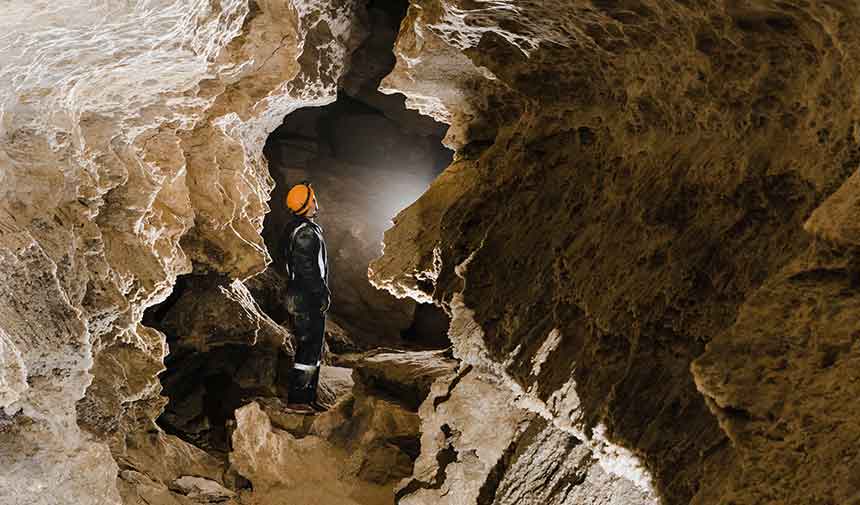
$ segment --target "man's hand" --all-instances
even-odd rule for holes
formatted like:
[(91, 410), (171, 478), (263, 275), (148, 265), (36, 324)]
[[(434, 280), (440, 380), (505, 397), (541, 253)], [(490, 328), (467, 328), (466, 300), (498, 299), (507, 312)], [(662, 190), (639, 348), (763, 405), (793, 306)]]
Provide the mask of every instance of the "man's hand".
[(320, 309), (322, 313), (326, 313), (329, 309), (331, 304), (331, 299), (330, 295), (328, 295), (324, 297), (323, 298)]

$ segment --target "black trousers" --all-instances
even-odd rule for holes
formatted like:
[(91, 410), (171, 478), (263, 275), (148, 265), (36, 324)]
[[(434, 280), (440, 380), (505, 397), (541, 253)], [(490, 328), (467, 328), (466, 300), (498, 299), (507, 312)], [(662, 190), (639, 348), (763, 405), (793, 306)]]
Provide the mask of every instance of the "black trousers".
[(326, 315), (319, 310), (297, 312), (292, 315), (294, 332), (297, 338), (297, 345), (294, 364), (290, 374), (289, 402), (308, 404), (313, 402), (316, 398), (322, 356)]

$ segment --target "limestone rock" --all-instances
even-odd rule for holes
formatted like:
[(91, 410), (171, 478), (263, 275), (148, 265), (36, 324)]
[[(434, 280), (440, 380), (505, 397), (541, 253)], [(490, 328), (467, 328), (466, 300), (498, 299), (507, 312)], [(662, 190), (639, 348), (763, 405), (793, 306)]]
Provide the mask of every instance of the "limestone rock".
[(223, 482), (224, 464), (221, 460), (197, 447), (182, 440), (177, 437), (160, 432), (137, 433), (128, 436), (125, 452), (116, 458), (122, 468), (134, 471), (163, 486), (167, 486), (184, 475), (189, 475), (204, 478), (218, 482)]
[(486, 483), (481, 489), (480, 497), (493, 497), (492, 503), (498, 505), (540, 505), (573, 505), (583, 503), (607, 505), (623, 505), (652, 503), (652, 497), (631, 481), (603, 469), (588, 446), (569, 434), (538, 417), (533, 420), (525, 431), (508, 447)]
[[(708, 2), (493, 2), (493, 8), (457, 0), (435, 0), (412, 5), (397, 40), (398, 65), (382, 86), (408, 95), (409, 103), (450, 122), (449, 142), (460, 147), (456, 161), (386, 234), (384, 255), (371, 266), (374, 283), (400, 296), (434, 300), (454, 315), (450, 334), (455, 355), (511, 391), (518, 405), (578, 440), (594, 459), (573, 472), (632, 483), (617, 497), (636, 490), (649, 503), (840, 503), (860, 492), (850, 473), (852, 427), (833, 419), (854, 419), (854, 381), (845, 374), (852, 360), (851, 331), (843, 319), (853, 304), (847, 279), (856, 274), (854, 219), (858, 95), (845, 78), (857, 69), (858, 39), (840, 28), (860, 19), (856, 5), (779, 4)], [(403, 493), (402, 500), (427, 499), (434, 491), (419, 487)], [(498, 499), (516, 499), (512, 488), (498, 486)], [(465, 503), (473, 500), (472, 490), (451, 488)], [(809, 475), (809, 481), (789, 483), (790, 475)], [(470, 68), (452, 78), (445, 71)], [(544, 468), (539, 455), (529, 467)], [(835, 398), (826, 406), (811, 399)], [(486, 110), (501, 103), (498, 114)]]
[(399, 402), (411, 409), (416, 411), (430, 392), (431, 385), (439, 378), (453, 374), (457, 366), (455, 361), (446, 355), (445, 351), (415, 351), (405, 352), (379, 350), (352, 357), (342, 357), (343, 361), (352, 362), (355, 382), (373, 394), (395, 398)]
[[(770, 277), (766, 283), (746, 300), (732, 326), (709, 343), (707, 350), (691, 366), (697, 384), (739, 456), (742, 466), (728, 473), (727, 491), (745, 497), (746, 503), (768, 500), (787, 503), (802, 503), (813, 497), (815, 502), (848, 503), (860, 497), (860, 488), (855, 479), (860, 456), (851, 441), (858, 435), (857, 424), (844, 421), (860, 415), (855, 399), (857, 391), (858, 337), (854, 315), (860, 306), (860, 301), (853, 287), (857, 270), (852, 265), (856, 254), (834, 246), (828, 241), (817, 242), (782, 270)], [(828, 240), (834, 229), (820, 230)], [(751, 355), (756, 359), (731, 359), (742, 355)], [(844, 228), (851, 241), (851, 225)]]
[(354, 383), (351, 370), (341, 367), (323, 365), (320, 370), (320, 383), (324, 385), (331, 395), (330, 404), (333, 405), (348, 394), (354, 388)]
[(185, 349), (200, 352), (207, 352), (216, 347), (230, 344), (279, 348), (291, 353), (293, 348), (293, 338), (286, 330), (268, 316), (260, 307), (244, 283), (219, 276), (207, 275), (199, 276), (193, 275), (183, 278), (179, 297), (166, 306), (158, 308), (159, 313), (148, 322), (168, 334), (172, 352), (180, 352)]
[[(278, 398), (260, 398), (236, 412), (237, 426), (233, 436), (232, 468), (253, 482), (255, 499), (265, 497), (300, 496), (307, 500), (335, 499), (345, 493), (353, 497), (364, 496), (372, 503), (393, 503), (394, 489), (400, 480), (413, 474), (413, 463), (420, 453), (420, 419), (416, 408), (430, 392), (430, 384), (435, 378), (452, 376), (455, 362), (432, 352), (368, 354), (354, 357), (356, 369), (353, 374), (357, 381), (349, 394), (343, 396), (327, 411), (313, 415), (302, 415), (289, 410)], [(309, 490), (310, 482), (291, 476), (290, 470), (303, 461), (310, 466), (321, 465), (319, 469), (306, 467), (310, 480), (323, 478), (327, 470), (327, 490)], [(385, 385), (371, 373), (358, 372), (363, 365), (370, 369), (391, 369)], [(342, 375), (344, 370), (325, 366), (321, 379), (323, 383), (333, 383), (332, 375)], [(249, 455), (250, 447), (262, 452)], [(274, 435), (265, 435), (268, 425)], [(264, 488), (262, 494), (257, 494), (261, 484)]]
[(354, 352), (358, 350), (357, 346), (347, 331), (335, 322), (327, 318), (326, 324), (325, 337), (325, 342), (328, 349), (333, 353), (340, 354)]
[(216, 482), (204, 478), (189, 476), (183, 476), (174, 481), (171, 487), (176, 491), (186, 496), (191, 500), (198, 503), (218, 503), (225, 502), (236, 496), (235, 493), (225, 488)]
[(398, 492), (399, 504), (482, 503), (502, 505), (527, 504), (573, 505), (578, 503), (611, 504), (643, 504), (652, 502), (652, 497), (628, 480), (606, 472), (595, 461), (596, 457), (585, 443), (528, 411), (516, 406), (516, 399), (507, 386), (497, 383), (492, 375), (483, 374), (467, 367), (455, 377), (440, 378), (433, 386), (433, 391), (421, 407), (422, 429), (421, 453), (411, 480), (405, 480)]
[(172, 492), (166, 485), (152, 480), (146, 475), (133, 470), (124, 470), (119, 473), (119, 478), (116, 483), (121, 495), (123, 505), (191, 505), (189, 501), (183, 496), (177, 493)]
[[(457, 160), (387, 233), (384, 254), (371, 268), (375, 283), (400, 297), (438, 304), (452, 316), (451, 345), (463, 373), (439, 375), (420, 411), (422, 438), (414, 473), (396, 492), (401, 503), (569, 503), (766, 504), (851, 503), (857, 501), (857, 277), (858, 70), (860, 6), (850, 2), (605, 1), (415, 0), (396, 37), (396, 66), (381, 84), (386, 93), (403, 92), (409, 105), (450, 124), (445, 143), (458, 149)], [(188, 504), (191, 498), (169, 489), (178, 477), (176, 462), (197, 459), (207, 472), (217, 467), (178, 447), (169, 463), (138, 447), (163, 405), (157, 379), (167, 350), (163, 334), (139, 324), (146, 308), (167, 299), (178, 275), (192, 273), (241, 282), (264, 270), (270, 258), (260, 233), (273, 182), (261, 153), (265, 137), (295, 108), (333, 102), (350, 54), (367, 36), (355, 26), (356, 1), (259, 0), (116, 2), (111, 1), (5, 2), (0, 38), (0, 504)], [(388, 393), (358, 372), (354, 397), (340, 402), (301, 437), (275, 428), (254, 402), (238, 410), (230, 459), (255, 486), (237, 493), (244, 504), (318, 500), (331, 503), (388, 503), (414, 443), (414, 401), (397, 400), (402, 388)], [(254, 358), (221, 375), (274, 392), (281, 361)], [(344, 218), (346, 236), (378, 252), (378, 237)], [(331, 157), (336, 151), (317, 139), (298, 146), (318, 157)], [(410, 321), (408, 300), (384, 308), (399, 315), (393, 334)], [(249, 349), (247, 331), (216, 347)], [(196, 412), (217, 403), (211, 398), (181, 404)], [(236, 287), (236, 305), (248, 308), (247, 289)], [(342, 173), (334, 173), (332, 188), (351, 186)], [(231, 474), (194, 477), (241, 483)], [(350, 460), (348, 443), (369, 450)], [(331, 486), (330, 472), (349, 463)]]
[(315, 436), (308, 436), (298, 439), (284, 431), (272, 428), (270, 420), (255, 402), (236, 411), (237, 428), (233, 435), (233, 450), (230, 454), (230, 462), (237, 471), (252, 482), (254, 488), (253, 497), (242, 495), (243, 503), (297, 502), (302, 503), (337, 503), (363, 505), (391, 503), (391, 489), (363, 482), (344, 474), (344, 470), (340, 464), (347, 456), (344, 451)]
[[(197, 2), (169, 0), (150, 4), (69, 0), (48, 5), (16, 0), (5, 5), (0, 28), (7, 43), (0, 44), (0, 249), (0, 354), (3, 364), (0, 398), (5, 409), (0, 437), (0, 503), (75, 504), (117, 503), (116, 466), (104, 442), (121, 453), (125, 434), (149, 428), (162, 406), (156, 375), (165, 352), (163, 335), (139, 326), (145, 308), (166, 298), (177, 276), (196, 267), (241, 279), (264, 269), (268, 258), (260, 233), (271, 183), (262, 156), (263, 140), (287, 113), (301, 106), (333, 101), (347, 54), (359, 42), (351, 37), (353, 2), (249, 1)], [(95, 439), (82, 433), (75, 418), (85, 428)]]
[(838, 190), (828, 197), (810, 216), (804, 224), (805, 230), (825, 240), (838, 243), (850, 248), (860, 247), (860, 229), (855, 218), (860, 212), (860, 169), (848, 177)]
[(412, 474), (413, 470), (413, 461), (418, 457), (419, 449), (420, 420), (417, 414), (402, 403), (387, 397), (376, 396), (364, 388), (357, 388), (355, 402), (351, 413), (352, 425), (349, 439), (344, 442), (351, 452), (349, 463), (350, 467), (361, 480), (382, 485), (393, 483)]
[[(508, 101), (494, 98), (506, 96), (506, 86), (485, 67), (475, 63), (455, 44), (447, 36), (458, 37), (448, 22), (456, 18), (459, 6), (452, 2), (433, 1), (411, 4), (406, 18), (403, 22), (395, 47), (397, 62), (395, 68), (381, 83), (380, 90), (386, 93), (401, 93), (405, 95), (407, 106), (450, 126), (445, 139), (445, 144), (454, 149), (458, 149), (470, 143), (492, 140), (500, 122), (487, 120), (493, 115), (504, 117), (512, 104)], [(485, 89), (487, 93), (474, 93), (478, 89)], [(490, 12), (504, 11), (508, 9), (491, 9)], [(450, 30), (449, 34), (441, 33), (446, 27)]]
[[(393, 221), (395, 226), (385, 232), (385, 244), (389, 251), (372, 262), (369, 268), (370, 281), (376, 286), (389, 291), (397, 297), (410, 297), (416, 300), (428, 303), (432, 302), (434, 284), (439, 275), (441, 266), (439, 254), (442, 237), (440, 228), (444, 212), (471, 192), (475, 184), (474, 173), (475, 163), (466, 161), (460, 161), (453, 164), (431, 184), (430, 188), (414, 203), (395, 217)], [(390, 254), (393, 248), (398, 254)]]

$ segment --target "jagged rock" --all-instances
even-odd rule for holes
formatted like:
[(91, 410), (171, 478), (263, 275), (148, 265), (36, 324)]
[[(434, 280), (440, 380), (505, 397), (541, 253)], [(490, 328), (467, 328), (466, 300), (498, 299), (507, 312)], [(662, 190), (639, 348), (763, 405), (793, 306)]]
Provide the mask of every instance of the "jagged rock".
[[(388, 94), (403, 93), (406, 97), (405, 105), (450, 126), (445, 137), (445, 145), (457, 150), (471, 143), (491, 141), (504, 120), (515, 122), (516, 96), (508, 92), (506, 83), (500, 80), (485, 66), (475, 61), (462, 51), (482, 36), (473, 32), (456, 11), (461, 8), (465, 14), (473, 9), (460, 7), (459, 2), (436, 1), (411, 4), (406, 17), (402, 23), (395, 47), (397, 62), (393, 70), (381, 83), (380, 90)], [(492, 18), (494, 13), (500, 13), (502, 18), (519, 9), (501, 8), (478, 14), (479, 18)], [(541, 9), (536, 2), (523, 12)], [(487, 32), (493, 33), (491, 20)], [(553, 14), (546, 12), (547, 17), (554, 18)], [(482, 19), (479, 24), (488, 23)]]
[(233, 450), (230, 454), (230, 462), (239, 473), (250, 480), (254, 487), (253, 496), (240, 492), (243, 503), (259, 504), (276, 502), (317, 503), (336, 503), (362, 505), (391, 503), (391, 488), (363, 482), (345, 473), (340, 463), (347, 458), (346, 452), (315, 436), (296, 438), (288, 432), (273, 428), (267, 416), (255, 402), (236, 411), (237, 428), (233, 435)]
[[(8, 504), (116, 504), (119, 500), (114, 483), (117, 468), (103, 442), (119, 452), (126, 433), (149, 428), (162, 405), (156, 375), (165, 352), (163, 336), (138, 326), (145, 308), (166, 298), (178, 274), (190, 272), (192, 258), (201, 270), (217, 271), (240, 279), (265, 269), (267, 255), (260, 233), (271, 184), (262, 155), (265, 136), (296, 107), (333, 101), (348, 52), (360, 42), (351, 36), (353, 1), (198, 2), (168, 1), (149, 6), (134, 3), (69, 0), (47, 6), (17, 0), (5, 6), (0, 29), (15, 44), (1, 44), (0, 83), (0, 324), (4, 367), (1, 397), (6, 411), (0, 436), (0, 502)], [(84, 428), (95, 435), (96, 441), (80, 432), (76, 414)]]
[(479, 498), (495, 505), (574, 505), (582, 503), (613, 505), (651, 503), (654, 499), (632, 482), (602, 468), (590, 448), (570, 434), (537, 417), (527, 427), (508, 447), (481, 488)]
[[(284, 123), (270, 138), (267, 149), (273, 178), (278, 182), (272, 195), (272, 210), (266, 218), (265, 238), (274, 260), (272, 268), (279, 272), (284, 271), (283, 250), (286, 244), (283, 230), (291, 217), (283, 202), (288, 190), (292, 185), (305, 180), (313, 182), (321, 209), (317, 221), (324, 227), (331, 269), (330, 284), (333, 297), (330, 318), (346, 330), (361, 349), (403, 345), (401, 334), (413, 326), (416, 309), (413, 300), (397, 298), (374, 288), (367, 280), (367, 264), (381, 253), (382, 231), (398, 211), (413, 201), (450, 159), (450, 153), (439, 144), (439, 139), (406, 132), (399, 123), (388, 118), (378, 110), (344, 96), (337, 103), (311, 111), (301, 111), (287, 117)], [(293, 153), (288, 147), (295, 142), (314, 142), (318, 147), (316, 156), (305, 159), (305, 153)], [(429, 341), (435, 343), (445, 338), (441, 335)], [(280, 281), (272, 276), (267, 282)]]
[(251, 346), (256, 345), (292, 350), (292, 339), (288, 332), (264, 313), (244, 283), (213, 275), (184, 277), (181, 293), (169, 306), (158, 309), (159, 314), (147, 322), (168, 334), (172, 353), (190, 350), (206, 353), (216, 347), (230, 344)]
[(352, 97), (384, 113), (386, 117), (397, 123), (400, 128), (409, 133), (439, 138), (444, 137), (448, 125), (434, 121), (428, 116), (417, 114), (406, 109), (404, 103), (405, 97), (399, 94), (389, 95), (380, 93), (378, 89), (380, 82), (395, 66), (395, 58), (392, 51), (400, 26), (400, 21), (406, 13), (408, 3), (387, 2), (389, 3), (371, 5), (368, 11), (369, 34), (367, 38), (352, 56), (349, 70), (342, 80), (343, 91)]
[[(692, 363), (692, 371), (696, 382), (744, 465), (727, 473), (726, 487), (750, 502), (767, 500), (786, 503), (820, 502), (850, 503), (860, 497), (860, 486), (855, 479), (860, 456), (852, 441), (859, 435), (856, 424), (842, 420), (860, 417), (860, 408), (856, 401), (860, 352), (855, 316), (860, 305), (856, 289), (856, 250), (833, 245), (829, 240), (834, 232), (839, 233), (840, 242), (850, 242), (854, 236), (853, 224), (836, 222), (819, 231), (825, 240), (817, 241), (782, 270), (770, 276), (763, 286), (745, 300), (733, 325), (710, 342), (706, 352)], [(735, 359), (742, 354), (756, 359)]]
[[(424, 440), (415, 475), (399, 491), (401, 503), (629, 502), (770, 504), (853, 503), (860, 492), (856, 477), (856, 336), (858, 108), (858, 6), (850, 2), (602, 1), (424, 0), (413, 2), (396, 41), (397, 65), (381, 86), (407, 95), (407, 103), (451, 124), (445, 142), (458, 148), (457, 161), (417, 203), (397, 217), (382, 259), (373, 265), (374, 282), (401, 296), (437, 303), (452, 315), (452, 353), (473, 371), (436, 382), (433, 398), (422, 405)], [(265, 269), (269, 257), (260, 234), (272, 182), (261, 153), (264, 138), (294, 108), (333, 102), (349, 54), (366, 36), (353, 23), (356, 1), (99, 2), (88, 0), (38, 3), (16, 0), (4, 4), (0, 54), (0, 287), (0, 504), (188, 503), (147, 471), (116, 465), (163, 407), (156, 378), (166, 351), (163, 335), (140, 324), (145, 308), (164, 300), (181, 273), (214, 274), (241, 281)], [(233, 454), (256, 488), (239, 492), (246, 503), (279, 502), (297, 490), (277, 480), (304, 474), (317, 483), (347, 457), (331, 440), (353, 440), (345, 428), (364, 402), (407, 427), (408, 409), (393, 397), (344, 400), (304, 439), (272, 428), (254, 403), (240, 410)], [(348, 473), (326, 500), (374, 504), (353, 491), (378, 489)], [(363, 476), (390, 480), (403, 468), (389, 443), (375, 457), (399, 471)], [(245, 385), (271, 378), (268, 366), (233, 370)], [(252, 461), (250, 454), (284, 466), (282, 475)], [(312, 465), (294, 470), (296, 454)], [(317, 142), (319, 157), (336, 153)]]
[[(385, 232), (385, 243), (390, 252), (374, 260), (369, 267), (370, 282), (379, 288), (388, 290), (398, 297), (409, 297), (421, 302), (433, 303), (432, 291), (441, 267), (438, 247), (442, 239), (440, 226), (446, 210), (471, 193), (477, 182), (474, 177), (475, 163), (461, 160), (452, 164), (435, 180), (421, 198), (396, 216), (393, 221), (395, 226)], [(391, 254), (392, 247), (397, 249), (397, 254)]]
[(364, 392), (356, 392), (357, 397), (351, 414), (355, 424), (350, 433), (351, 439), (346, 442), (352, 453), (348, 464), (362, 480), (382, 485), (389, 484), (412, 474), (414, 460), (419, 454), (419, 429), (420, 421), (415, 412), (392, 400), (371, 395)]
[(183, 496), (173, 492), (165, 485), (151, 479), (146, 475), (133, 470), (124, 470), (119, 473), (117, 481), (117, 486), (122, 497), (122, 504), (127, 505), (191, 505), (190, 501)]
[[(528, 412), (511, 407), (512, 395), (471, 371), (454, 378), (441, 379), (434, 383), (432, 393), (421, 407), (421, 454), (415, 464), (414, 476), (399, 489), (397, 502), (405, 505), (459, 503), (477, 503), (481, 489), (517, 432), (521, 423), (527, 422), (530, 416)], [(472, 421), (481, 418), (480, 424)]]
[[(394, 488), (398, 481), (412, 474), (413, 462), (420, 452), (419, 437), (420, 421), (413, 389), (428, 394), (430, 382), (435, 378), (452, 375), (456, 363), (435, 353), (391, 353), (355, 357), (354, 366), (366, 366), (370, 369), (383, 369), (387, 363), (392, 371), (383, 390), (380, 381), (370, 373), (364, 374), (355, 369), (354, 376), (358, 381), (349, 395), (344, 396), (328, 411), (314, 415), (299, 414), (287, 409), (283, 401), (275, 398), (261, 398), (236, 412), (238, 426), (233, 436), (234, 444), (231, 459), (234, 470), (252, 481), (258, 491), (257, 481), (264, 481), (263, 487), (286, 487), (292, 489), (289, 496), (303, 496), (308, 500), (323, 496), (304, 489), (306, 483), (286, 475), (265, 473), (260, 467), (271, 468), (265, 458), (276, 458), (279, 465), (294, 465), (269, 451), (293, 453), (299, 460), (316, 457), (309, 464), (329, 465), (325, 458), (339, 458), (338, 471), (328, 477), (335, 482), (329, 486), (336, 493), (343, 493), (343, 489), (356, 488), (361, 493), (372, 491), (371, 495), (390, 504), (394, 497)], [(253, 425), (260, 429), (257, 423), (270, 424), (276, 432), (284, 431), (270, 440), (257, 432), (254, 439), (247, 432)], [(263, 462), (248, 455), (249, 439), (257, 441), (268, 447), (261, 456)], [(324, 367), (323, 382), (331, 382), (333, 372), (342, 375), (343, 369)], [(282, 491), (270, 493), (265, 490), (262, 496), (285, 496)], [(398, 387), (391, 386), (397, 380), (407, 381)], [(249, 457), (258, 467), (252, 467), (244, 459)], [(372, 383), (360, 382), (366, 378), (372, 378)], [(246, 420), (239, 421), (240, 411)], [(306, 450), (317, 454), (306, 455)], [(244, 434), (236, 435), (241, 430), (245, 430)]]
[(330, 319), (326, 321), (325, 340), (326, 345), (329, 350), (337, 354), (343, 354), (357, 351), (358, 347), (353, 341), (348, 332), (335, 322)]
[(236, 496), (235, 493), (225, 488), (216, 482), (204, 478), (188, 476), (183, 476), (173, 482), (170, 488), (186, 496), (193, 501), (199, 503), (220, 503), (225, 502)]
[(414, 351), (406, 352), (390, 350), (378, 350), (358, 355), (340, 357), (341, 362), (349, 363), (354, 370), (354, 381), (372, 394), (395, 399), (408, 408), (416, 411), (427, 396), (434, 381), (441, 377), (453, 374), (457, 365), (455, 361), (446, 355), (446, 351)]
[(183, 475), (197, 476), (222, 483), (225, 465), (223, 461), (197, 447), (182, 440), (177, 437), (160, 432), (142, 433), (138, 432), (127, 436), (125, 453), (116, 456), (120, 467), (143, 474), (149, 479), (162, 485), (167, 486)]
[(442, 377), (433, 384), (433, 391), (421, 407), (422, 431), (421, 454), (416, 463), (414, 476), (404, 482), (397, 494), (402, 505), (480, 503), (504, 505), (523, 504), (573, 504), (585, 502), (599, 504), (650, 504), (653, 498), (628, 480), (606, 472), (595, 462), (596, 458), (587, 444), (525, 409), (515, 406), (518, 400), (507, 386), (499, 383), (492, 375), (482, 374), (468, 366), (455, 377)]
[(351, 391), (355, 385), (352, 376), (352, 371), (346, 368), (322, 365), (320, 372), (320, 384), (323, 384), (330, 393), (331, 397), (327, 403), (334, 405)]
[[(285, 326), (289, 318), (285, 303), (287, 282), (284, 277), (284, 273), (270, 267), (263, 272), (243, 281), (243, 283), (263, 312), (275, 322)], [(269, 252), (275, 257), (279, 253), (276, 249)]]
[[(851, 312), (856, 230), (852, 226), (857, 158), (857, 94), (844, 77), (857, 68), (858, 39), (838, 28), (859, 20), (858, 6), (825, 7), (817, 4), (614, 2), (494, 2), (492, 10), (461, 0), (435, 0), (413, 4), (397, 38), (398, 65), (382, 85), (407, 94), (409, 103), (453, 122), (447, 142), (462, 146), (456, 161), (414, 205), (399, 215), (386, 237), (383, 257), (372, 265), (374, 282), (397, 294), (444, 304), (454, 317), (450, 334), (455, 356), (489, 374), (513, 393), (518, 404), (575, 438), (593, 455), (592, 471), (631, 482), (654, 503), (838, 503), (852, 500), (860, 490), (850, 476), (852, 427), (833, 419), (855, 419), (856, 383), (843, 374), (853, 359), (849, 325), (840, 322)], [(502, 479), (529, 480), (510, 467)], [(417, 489), (402, 500), (429, 493)], [(530, 468), (543, 468), (540, 455)], [(498, 114), (485, 112), (503, 102)]]

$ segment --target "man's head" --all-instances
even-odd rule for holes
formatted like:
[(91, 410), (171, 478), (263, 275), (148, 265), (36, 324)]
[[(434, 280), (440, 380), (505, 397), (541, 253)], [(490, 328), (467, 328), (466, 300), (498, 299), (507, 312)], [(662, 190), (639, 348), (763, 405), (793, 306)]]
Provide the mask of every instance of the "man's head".
[(288, 193), (286, 199), (286, 205), (294, 214), (310, 218), (315, 217), (318, 212), (319, 208), (315, 193), (310, 182), (305, 181), (292, 187)]

